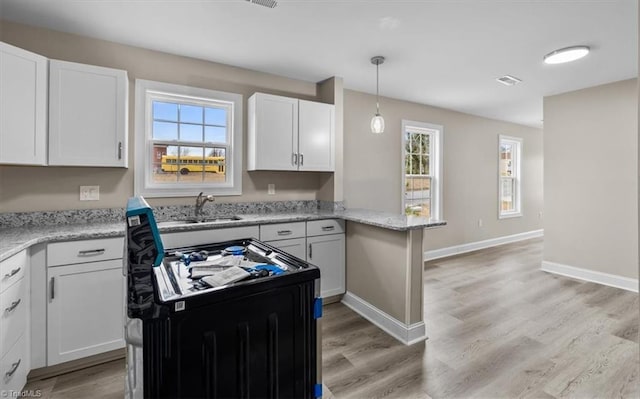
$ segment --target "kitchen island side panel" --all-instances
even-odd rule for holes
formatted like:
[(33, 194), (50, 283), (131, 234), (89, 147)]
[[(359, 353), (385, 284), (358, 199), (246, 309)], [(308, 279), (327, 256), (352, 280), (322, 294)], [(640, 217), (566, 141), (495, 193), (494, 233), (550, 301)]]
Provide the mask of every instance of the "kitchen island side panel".
[(347, 222), (346, 249), (347, 268), (346, 272), (347, 292), (354, 294), (371, 305), (402, 323), (410, 324), (407, 299), (411, 297), (407, 283), (408, 277), (408, 267), (407, 248), (409, 231), (396, 231), (353, 222)]

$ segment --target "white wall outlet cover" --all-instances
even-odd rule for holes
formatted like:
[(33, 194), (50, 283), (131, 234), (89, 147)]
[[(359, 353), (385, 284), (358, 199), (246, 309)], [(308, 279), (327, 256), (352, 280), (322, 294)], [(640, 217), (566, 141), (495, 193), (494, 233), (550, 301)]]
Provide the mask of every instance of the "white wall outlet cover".
[(99, 199), (99, 190), (100, 186), (80, 186), (80, 201), (98, 201)]
[(275, 184), (268, 184), (268, 195), (275, 195)]

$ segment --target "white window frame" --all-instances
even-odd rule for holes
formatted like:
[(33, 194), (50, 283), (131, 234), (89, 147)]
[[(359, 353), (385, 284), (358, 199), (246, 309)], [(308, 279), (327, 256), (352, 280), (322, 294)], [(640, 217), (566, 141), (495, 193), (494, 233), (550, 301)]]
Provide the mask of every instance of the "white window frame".
[(406, 181), (405, 168), (406, 149), (405, 142), (405, 133), (409, 130), (416, 131), (430, 136), (430, 144), (429, 169), (431, 173), (430, 202), (431, 209), (430, 216), (431, 220), (443, 220), (443, 184), (442, 180), (443, 172), (443, 145), (444, 127), (441, 125), (402, 119), (402, 123), (401, 146), (402, 150), (401, 165), (402, 183), (401, 188), (401, 213), (405, 215), (405, 185)]
[[(136, 125), (135, 134), (136, 151), (135, 162), (134, 185), (135, 195), (140, 195), (148, 197), (175, 197), (194, 196), (203, 191), (212, 195), (223, 196), (242, 195), (242, 176), (243, 98), (241, 94), (223, 92), (193, 87), (146, 80), (136, 79), (136, 91), (135, 114)], [(152, 101), (157, 100), (173, 102), (180, 102), (181, 98), (185, 103), (203, 105), (215, 104), (225, 106), (228, 110), (229, 136), (229, 147), (225, 153), (225, 173), (227, 177), (225, 183), (204, 182), (200, 183), (164, 183), (160, 184), (152, 182), (152, 167), (151, 162), (153, 154), (152, 136)]]
[[(522, 217), (521, 196), (522, 162), (523, 144), (523, 138), (504, 135), (499, 135), (498, 146), (498, 173), (498, 219), (504, 219), (518, 217)], [(514, 198), (515, 205), (513, 211), (503, 211), (501, 206), (502, 202), (502, 179), (500, 168), (501, 156), (501, 148), (503, 144), (508, 144), (513, 146), (514, 163), (513, 168), (514, 173), (513, 180), (515, 181)]]

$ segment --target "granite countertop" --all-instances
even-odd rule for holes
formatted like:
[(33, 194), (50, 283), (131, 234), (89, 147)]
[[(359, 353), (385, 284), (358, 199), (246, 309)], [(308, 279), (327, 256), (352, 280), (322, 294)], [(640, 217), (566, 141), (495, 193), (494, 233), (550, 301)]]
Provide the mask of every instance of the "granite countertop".
[[(434, 221), (421, 217), (399, 215), (383, 212), (358, 209), (334, 210), (304, 210), (284, 212), (247, 214), (237, 214), (242, 219), (208, 223), (199, 223), (163, 226), (162, 221), (167, 221), (173, 219), (162, 212), (159, 216), (154, 209), (158, 223), (160, 233), (176, 232), (218, 228), (225, 228), (251, 225), (327, 219), (339, 219), (400, 231), (441, 226), (445, 225), (446, 221)], [(108, 221), (47, 225), (32, 224), (25, 227), (12, 227), (0, 229), (0, 261), (36, 244), (50, 242), (102, 238), (124, 236), (125, 232), (125, 225), (123, 221)]]

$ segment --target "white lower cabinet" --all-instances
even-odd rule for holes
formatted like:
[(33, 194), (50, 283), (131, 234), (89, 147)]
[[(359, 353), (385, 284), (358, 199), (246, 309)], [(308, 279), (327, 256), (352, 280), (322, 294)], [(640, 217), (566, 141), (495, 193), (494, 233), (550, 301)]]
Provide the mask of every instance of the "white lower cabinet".
[(26, 249), (0, 263), (1, 278), (0, 283), (0, 394), (10, 397), (17, 397), (17, 393), (21, 391), (26, 383), (27, 375), (30, 369), (30, 321), (29, 273), (25, 273), (29, 265), (29, 259)]
[(49, 282), (49, 294), (47, 336), (47, 357), (49, 366), (76, 359), (97, 354), (124, 347), (124, 283), (122, 273), (122, 260), (111, 260), (84, 264), (54, 267), (48, 268)]
[[(125, 280), (122, 274), (122, 259), (104, 259), (122, 255), (123, 238), (90, 240), (49, 244), (47, 250), (47, 366), (53, 365), (117, 349), (124, 347), (124, 322)], [(64, 260), (66, 264), (56, 265)]]
[[(339, 220), (314, 221), (307, 222), (307, 255), (306, 260), (320, 269), (321, 277), (321, 297), (325, 298), (331, 296), (344, 294), (346, 289), (345, 282), (345, 245), (344, 222)], [(327, 234), (329, 232), (334, 234)]]
[(290, 223), (283, 223), (263, 225), (260, 226), (260, 240), (301, 259), (306, 261), (306, 222), (292, 222)]
[(302, 238), (298, 238), (285, 240), (269, 241), (265, 241), (265, 243), (269, 244), (276, 248), (284, 251), (302, 260), (306, 260), (306, 247), (305, 245), (306, 241), (304, 237)]

